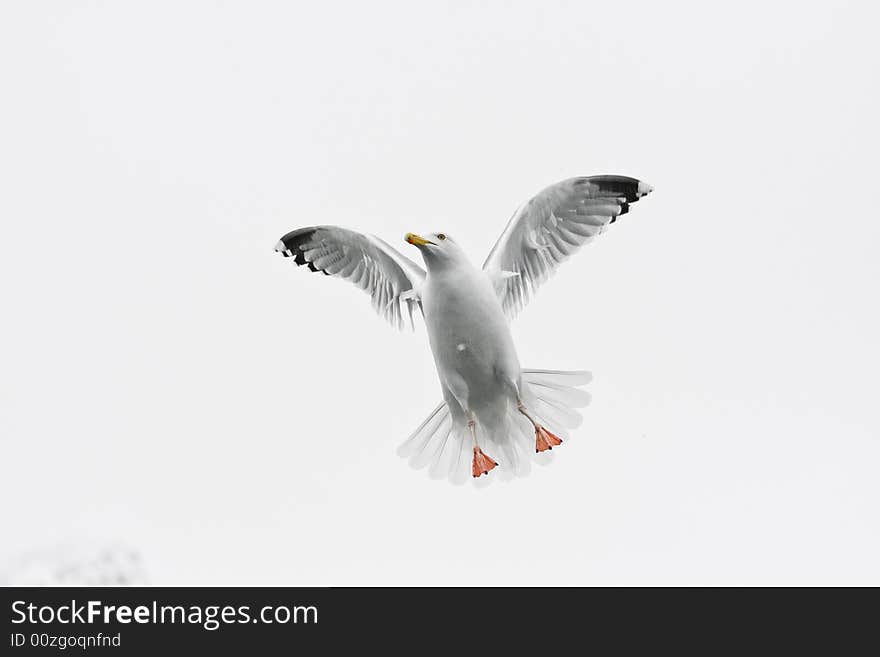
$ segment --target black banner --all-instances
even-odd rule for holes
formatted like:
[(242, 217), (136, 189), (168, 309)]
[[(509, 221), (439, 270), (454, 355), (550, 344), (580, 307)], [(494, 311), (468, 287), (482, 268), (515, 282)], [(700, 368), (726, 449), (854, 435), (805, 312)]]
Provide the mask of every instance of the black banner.
[(4, 655), (68, 652), (131, 655), (189, 651), (321, 651), (381, 648), (419, 652), (429, 648), (497, 650), (503, 647), (549, 649), (554, 652), (566, 645), (583, 649), (695, 648), (713, 652), (721, 648), (790, 650), (797, 643), (836, 651), (862, 645), (877, 614), (875, 590), (751, 589), (404, 589), (70, 587), (66, 588), (5, 588), (3, 593)]

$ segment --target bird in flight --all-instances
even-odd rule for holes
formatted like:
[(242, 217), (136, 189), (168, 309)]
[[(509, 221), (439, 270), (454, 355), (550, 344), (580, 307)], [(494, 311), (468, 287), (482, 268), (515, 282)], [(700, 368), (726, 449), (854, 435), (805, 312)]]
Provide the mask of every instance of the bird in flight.
[(398, 450), (415, 468), (428, 466), (431, 477), (463, 482), (469, 475), (476, 479), (498, 469), (504, 478), (527, 475), (531, 462), (561, 444), (582, 417), (573, 409), (587, 405), (590, 396), (579, 388), (591, 380), (589, 372), (522, 369), (508, 324), (563, 261), (629, 210), (630, 205), (651, 192), (652, 187), (635, 178), (613, 175), (570, 178), (544, 189), (516, 211), (480, 269), (470, 262), (456, 240), (446, 233), (406, 234), (405, 241), (419, 250), (425, 264), (425, 270), (379, 238), (336, 226), (304, 227), (285, 234), (274, 250), (315, 272), (347, 279), (371, 295), (374, 309), (396, 327), (414, 326), (414, 309), (422, 312), (444, 399)]

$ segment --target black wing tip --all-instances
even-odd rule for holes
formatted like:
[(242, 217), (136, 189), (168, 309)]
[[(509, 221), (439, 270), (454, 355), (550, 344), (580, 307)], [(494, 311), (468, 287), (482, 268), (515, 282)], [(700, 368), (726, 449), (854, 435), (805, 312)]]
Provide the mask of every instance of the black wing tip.
[(302, 262), (295, 260), (299, 265), (306, 264), (309, 270), (312, 272), (318, 273), (319, 272), (325, 275), (330, 276), (329, 272), (325, 270), (317, 268), (314, 263), (309, 261), (306, 261), (301, 251), (300, 253), (299, 251), (298, 256), (302, 257)]
[(284, 235), (275, 246), (275, 251), (280, 253), (285, 257), (293, 257), (296, 264), (300, 266), (307, 265), (311, 271), (321, 271), (314, 266), (311, 262), (307, 261), (301, 247), (311, 239), (317, 229), (313, 226), (292, 231)]
[[(635, 178), (619, 175), (600, 175), (576, 179), (576, 184), (589, 184), (597, 187), (600, 195), (614, 195), (624, 197), (627, 203), (632, 203), (649, 194), (653, 191), (653, 187), (645, 182)], [(626, 213), (626, 209), (620, 213)]]

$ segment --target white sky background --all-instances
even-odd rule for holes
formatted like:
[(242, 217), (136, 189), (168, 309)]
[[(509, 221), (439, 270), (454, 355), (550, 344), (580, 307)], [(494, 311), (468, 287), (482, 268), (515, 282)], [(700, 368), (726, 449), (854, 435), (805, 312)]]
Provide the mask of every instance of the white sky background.
[[(380, 3), (79, 3), (4, 2), (0, 11), (0, 196), (3, 323), (0, 362), (2, 559), (63, 541), (123, 542), (139, 549), (155, 584), (880, 584), (880, 428), (876, 399), (880, 358), (878, 176), (878, 13), (874, 3), (741, 3), (726, 9), (698, 3), (437, 3), (432, 8)], [(595, 372), (584, 423), (550, 465), (510, 484), (459, 488), (410, 469), (393, 451), (441, 397), (423, 329), (400, 335), (371, 312), (369, 298), (351, 285), (306, 272), (271, 251), (279, 236), (293, 228), (329, 222), (375, 233), (418, 260), (401, 238), (405, 231), (449, 231), (480, 263), (517, 205), (548, 183), (571, 176), (615, 172), (646, 179), (656, 191), (560, 270), (513, 325), (523, 365)]]

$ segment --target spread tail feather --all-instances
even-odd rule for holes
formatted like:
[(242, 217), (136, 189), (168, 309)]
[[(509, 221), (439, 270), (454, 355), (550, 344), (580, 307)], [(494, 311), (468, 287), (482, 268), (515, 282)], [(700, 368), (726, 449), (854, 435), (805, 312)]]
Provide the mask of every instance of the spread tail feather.
[[(454, 483), (460, 484), (472, 479), (473, 459), (472, 441), (466, 426), (456, 426), (447, 403), (443, 402), (436, 407), (428, 417), (398, 448), (398, 455), (407, 459), (413, 468), (420, 469), (427, 467), (429, 476), (434, 479), (448, 479)], [(538, 369), (523, 369), (522, 374), (521, 396), (527, 408), (531, 409), (537, 421), (546, 426), (564, 442), (570, 435), (567, 429), (575, 429), (582, 421), (581, 414), (575, 409), (587, 406), (591, 400), (590, 394), (579, 388), (591, 382), (591, 373), (584, 371), (562, 371)], [(478, 485), (490, 482), (496, 476), (505, 480), (529, 474), (531, 462), (546, 463), (551, 452), (535, 454), (535, 430), (529, 421), (511, 404), (504, 416), (502, 426), (487, 427), (477, 423), (477, 438), (482, 449), (498, 463), (498, 468), (487, 477), (479, 477)]]

